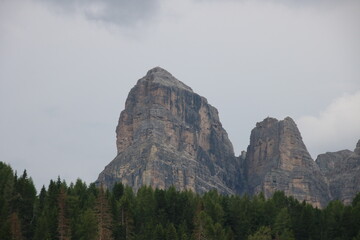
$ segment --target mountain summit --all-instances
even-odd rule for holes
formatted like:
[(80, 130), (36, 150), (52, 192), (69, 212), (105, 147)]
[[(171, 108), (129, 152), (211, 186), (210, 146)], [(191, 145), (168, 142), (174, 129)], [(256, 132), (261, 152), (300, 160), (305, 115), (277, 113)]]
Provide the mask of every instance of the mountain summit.
[(118, 154), (99, 176), (98, 181), (110, 187), (116, 182), (120, 181), (132, 187), (136, 190), (144, 184), (162, 189), (174, 186), (179, 190), (187, 189), (201, 193), (214, 189), (226, 194), (234, 194), (241, 186), (238, 162), (234, 155), (233, 147), (219, 120), (218, 111), (208, 103), (206, 99), (193, 92), (191, 88), (175, 78), (168, 72), (160, 67), (156, 67), (148, 72), (145, 77), (141, 78), (130, 92), (126, 101), (125, 109), (121, 112), (119, 122), (116, 129)]
[(319, 156), (316, 162), (310, 157), (296, 124), (289, 116), (282, 121), (269, 117), (258, 123), (251, 133), (250, 142), (247, 152), (243, 151), (240, 157), (235, 157), (233, 147), (219, 119), (217, 109), (210, 105), (205, 98), (198, 95), (188, 86), (160, 67), (155, 67), (147, 72), (146, 76), (138, 80), (136, 84), (131, 90), (126, 101), (125, 108), (121, 113), (116, 131), (117, 156), (105, 168), (99, 175), (97, 182), (111, 188), (117, 181), (130, 186), (136, 191), (144, 185), (162, 189), (174, 186), (179, 190), (190, 190), (201, 193), (214, 189), (223, 194), (255, 194), (263, 192), (268, 198), (277, 190), (318, 207), (323, 207), (331, 200), (337, 199), (349, 204), (360, 188), (360, 140), (354, 152), (346, 150), (335, 153), (327, 153)]
[(147, 72), (146, 76), (139, 80), (138, 84), (143, 81), (149, 81), (151, 82), (160, 84), (168, 87), (177, 88), (193, 92), (191, 88), (186, 85), (174, 77), (169, 72), (164, 69), (160, 67), (155, 67)]
[(286, 195), (291, 195), (301, 201), (305, 200), (315, 206), (319, 207), (325, 205), (328, 201), (328, 189), (324, 177), (319, 168), (313, 160), (307, 150), (300, 133), (293, 119), (288, 117), (281, 121), (274, 118), (267, 118), (263, 121), (256, 124), (256, 127), (252, 130), (245, 164), (248, 182), (248, 190), (250, 194), (254, 194), (262, 192), (269, 198), (274, 192), (279, 190), (284, 191)]

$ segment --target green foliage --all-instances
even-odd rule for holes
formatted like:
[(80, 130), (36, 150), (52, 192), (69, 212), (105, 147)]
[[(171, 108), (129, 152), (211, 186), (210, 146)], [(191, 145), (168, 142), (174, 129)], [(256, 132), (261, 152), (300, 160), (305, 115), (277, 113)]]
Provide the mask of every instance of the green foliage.
[(165, 232), (162, 225), (161, 224), (157, 224), (154, 232), (154, 240), (161, 240), (165, 239)]
[(284, 239), (284, 240), (289, 239), (294, 239), (294, 235), (292, 229), (291, 217), (290, 216), (288, 212), (287, 208), (282, 208), (276, 217), (274, 225), (273, 230), (274, 235), (278, 237), (277, 238), (281, 240)]
[(178, 240), (178, 238), (177, 234), (176, 229), (172, 223), (170, 223), (167, 228), (165, 238), (167, 240)]
[(93, 240), (97, 239), (98, 229), (98, 224), (95, 212), (91, 209), (86, 209), (81, 215), (79, 219), (79, 222), (75, 225), (76, 227), (75, 237), (80, 240)]
[(19, 178), (13, 171), (9, 165), (0, 162), (0, 240), (20, 239), (29, 240), (60, 240), (64, 239), (81, 240), (113, 239), (118, 240), (155, 240), (159, 239), (166, 240), (241, 240), (245, 239), (254, 240), (265, 240), (269, 239), (282, 240), (333, 240), (337, 239), (348, 240), (360, 240), (360, 193), (355, 197), (351, 205), (345, 206), (339, 201), (330, 202), (326, 208), (322, 209), (315, 208), (305, 202), (301, 203), (292, 197), (288, 197), (282, 192), (275, 192), (272, 198), (266, 200), (263, 194), (251, 197), (245, 196), (223, 196), (213, 190), (201, 195), (188, 191), (179, 192), (174, 187), (164, 190), (141, 187), (136, 194), (131, 188), (120, 183), (115, 184), (113, 189), (102, 189), (94, 184), (88, 185), (79, 179), (73, 184), (68, 185), (59, 178), (50, 181), (48, 187), (43, 187), (37, 196), (32, 180), (28, 176), (26, 170)]
[(248, 238), (248, 240), (272, 240), (271, 230), (270, 228), (265, 226), (261, 226), (258, 231), (256, 231), (252, 236), (251, 234)]

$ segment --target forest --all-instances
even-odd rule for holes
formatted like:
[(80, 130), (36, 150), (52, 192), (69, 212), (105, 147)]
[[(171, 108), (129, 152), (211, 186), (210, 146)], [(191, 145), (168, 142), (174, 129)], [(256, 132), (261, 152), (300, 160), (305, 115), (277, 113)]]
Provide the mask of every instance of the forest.
[(74, 183), (68, 184), (59, 177), (55, 180), (51, 180), (48, 186), (44, 186), (38, 194), (31, 178), (27, 174), (26, 169), (19, 177), (8, 164), (0, 162), (0, 240), (130, 240), (203, 240), (207, 239), (212, 240), (310, 240), (360, 240), (360, 193), (355, 197), (351, 205), (344, 205), (339, 201), (331, 201), (326, 208), (322, 209), (315, 208), (304, 202), (300, 202), (292, 197), (288, 197), (282, 192), (277, 192), (269, 199), (265, 199), (263, 194), (252, 196), (230, 196), (220, 195), (214, 190), (201, 195), (188, 191), (177, 191), (174, 187), (164, 190), (141, 187), (136, 194), (131, 188), (119, 183), (110, 190), (97, 186), (93, 183), (88, 185), (79, 179)]

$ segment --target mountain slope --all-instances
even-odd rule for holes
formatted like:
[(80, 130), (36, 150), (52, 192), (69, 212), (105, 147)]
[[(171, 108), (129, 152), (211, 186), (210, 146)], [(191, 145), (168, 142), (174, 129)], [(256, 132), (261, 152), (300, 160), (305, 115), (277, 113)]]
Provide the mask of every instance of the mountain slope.
[(129, 185), (136, 191), (142, 186), (146, 185), (156, 188), (165, 189), (173, 185), (179, 190), (190, 190), (201, 193), (214, 189), (224, 194), (246, 194), (253, 195), (263, 191), (267, 199), (277, 190), (318, 207), (324, 207), (330, 200), (337, 199), (349, 204), (355, 195), (360, 190), (360, 140), (354, 152), (347, 150), (320, 155), (314, 162), (302, 140), (301, 134), (294, 121), (288, 117), (280, 121), (273, 118), (267, 118), (257, 124), (251, 132), (250, 143), (246, 152), (242, 152), (241, 156), (235, 157), (232, 144), (219, 119), (217, 109), (210, 105), (205, 98), (198, 95), (189, 87), (160, 67), (156, 67), (147, 72), (131, 90), (126, 101), (125, 108), (121, 113), (116, 131), (117, 155), (98, 176), (97, 183), (110, 188), (117, 182)]
[(188, 189), (198, 192), (205, 192), (211, 189), (217, 189), (220, 193), (232, 194), (241, 187), (240, 177), (238, 173), (239, 165), (234, 155), (233, 147), (226, 132), (220, 123), (217, 110), (209, 104), (206, 99), (193, 92), (191, 88), (182, 83), (161, 67), (157, 67), (147, 72), (145, 77), (139, 80), (136, 85), (130, 92), (126, 101), (125, 110), (121, 113), (118, 125), (116, 130), (118, 155), (105, 169), (99, 176), (98, 182), (110, 187), (118, 180), (132, 187), (136, 190), (143, 185), (147, 185), (163, 189), (173, 185), (180, 190)]
[(248, 182), (248, 191), (251, 195), (264, 192), (265, 196), (269, 197), (277, 190), (284, 191), (286, 195), (293, 196), (299, 200), (308, 202), (315, 206), (325, 206), (329, 200), (328, 189), (325, 179), (319, 168), (311, 158), (304, 144), (300, 133), (295, 123), (291, 118), (288, 117), (281, 121), (273, 118), (267, 118), (263, 121), (256, 124), (256, 127), (251, 131), (250, 144), (247, 150), (245, 165), (246, 178)]
[(328, 182), (332, 201), (333, 200), (340, 200), (346, 204), (350, 204), (356, 193), (360, 192), (360, 140), (359, 140), (355, 149), (353, 152), (349, 150), (344, 150), (336, 152), (329, 152), (322, 154), (317, 157), (316, 162), (326, 177)]

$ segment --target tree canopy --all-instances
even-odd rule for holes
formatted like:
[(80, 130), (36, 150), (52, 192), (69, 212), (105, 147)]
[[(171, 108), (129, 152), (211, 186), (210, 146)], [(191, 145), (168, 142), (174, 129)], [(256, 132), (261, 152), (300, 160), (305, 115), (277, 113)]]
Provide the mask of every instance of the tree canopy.
[(202, 195), (187, 191), (178, 191), (173, 187), (166, 190), (152, 188), (144, 186), (134, 193), (130, 187), (118, 183), (110, 190), (94, 184), (87, 184), (79, 179), (74, 183), (68, 184), (59, 178), (52, 181), (37, 194), (32, 180), (25, 170), (21, 176), (14, 173), (9, 165), (0, 162), (0, 239), (5, 240), (71, 240), (158, 240), (247, 240), (273, 239), (280, 240), (304, 239), (321, 240), (355, 240), (360, 239), (360, 193), (355, 197), (351, 205), (346, 206), (339, 201), (331, 201), (326, 208), (322, 209), (315, 208), (304, 202), (300, 202), (292, 197), (288, 197), (282, 192), (276, 192), (270, 199), (266, 199), (262, 194), (254, 196), (219, 195), (214, 189)]

